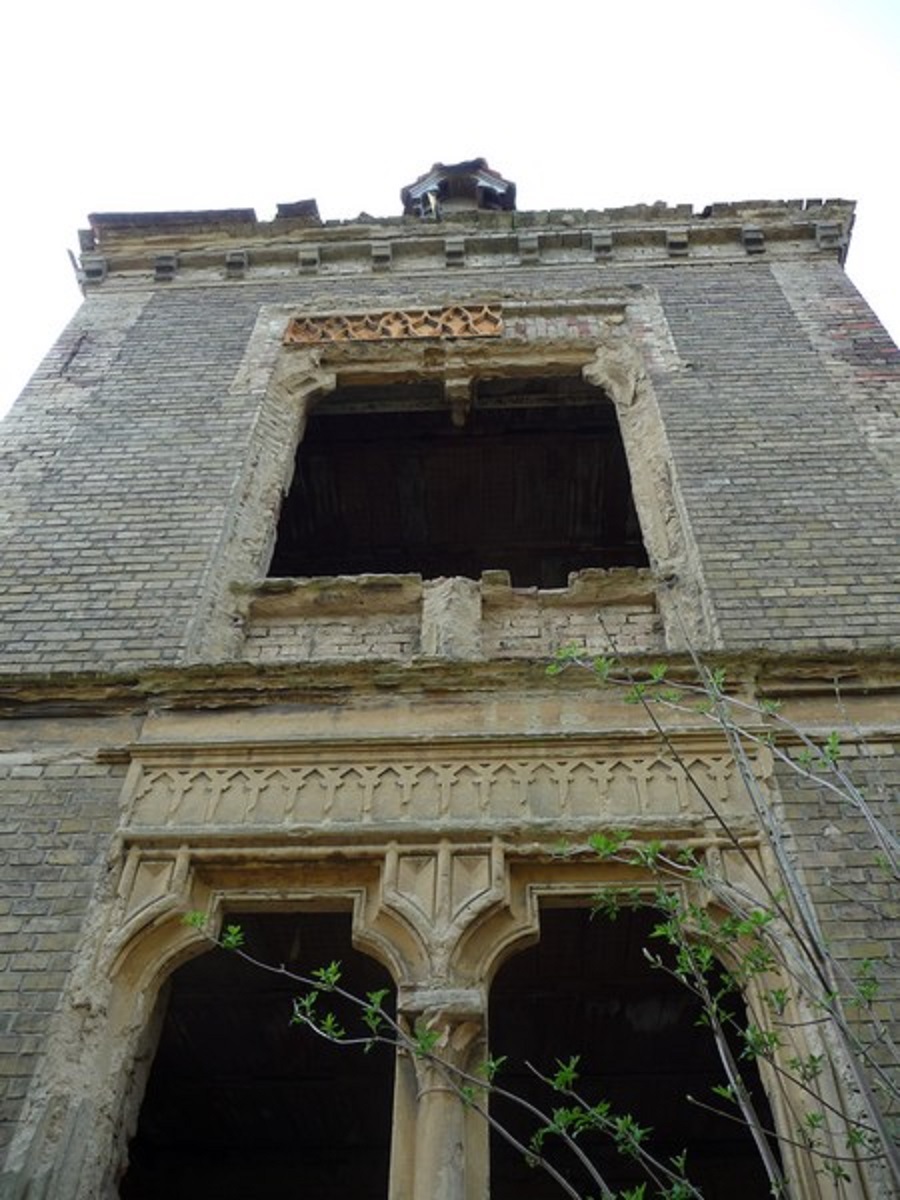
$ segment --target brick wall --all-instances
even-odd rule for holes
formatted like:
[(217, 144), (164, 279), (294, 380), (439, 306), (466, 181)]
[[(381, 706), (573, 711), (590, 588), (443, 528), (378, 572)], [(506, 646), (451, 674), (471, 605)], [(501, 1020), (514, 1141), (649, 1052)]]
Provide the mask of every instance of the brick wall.
[(837, 265), (792, 263), (773, 267), (773, 273), (812, 345), (821, 354), (830, 377), (845, 399), (851, 415), (871, 447), (896, 478), (900, 470), (900, 351), (846, 274)]
[(352, 616), (325, 618), (307, 617), (258, 619), (250, 625), (244, 651), (245, 658), (251, 662), (302, 662), (322, 660), (409, 659), (418, 653), (420, 642), (420, 620), (417, 614), (390, 616), (376, 614), (372, 616)]
[(73, 955), (94, 890), (103, 874), (111, 831), (115, 828), (123, 768), (98, 763), (90, 746), (59, 743), (59, 729), (42, 722), (28, 722), (5, 739), (0, 751), (0, 987), (0, 1158), (5, 1150), (35, 1065), (44, 1049), (49, 1025), (73, 966)]
[[(778, 262), (778, 280), (763, 260), (742, 265), (555, 267), (388, 278), (319, 279), (139, 293), (94, 292), (4, 426), (0, 490), (5, 516), (0, 557), (0, 667), (15, 671), (108, 667), (186, 661), (210, 620), (228, 625), (227, 586), (263, 571), (276, 513), (261, 514), (257, 548), (237, 567), (226, 565), (234, 530), (237, 480), (258, 449), (263, 395), (236, 380), (261, 305), (272, 303), (336, 309), (436, 303), (492, 293), (517, 298), (562, 296), (567, 301), (658, 288), (676, 353), (674, 366), (651, 345), (647, 357), (672, 452), (674, 485), (698, 548), (706, 587), (726, 646), (773, 644), (805, 648), (883, 645), (898, 632), (893, 590), (898, 511), (884, 459), (873, 447), (872, 421), (852, 414), (842, 367), (830, 364), (825, 318), (804, 298), (819, 264)], [(883, 355), (870, 388), (883, 390), (896, 361)], [(293, 446), (277, 447), (269, 451), (291, 461)], [(637, 328), (639, 339), (664, 335)]]
[[(782, 765), (777, 773), (792, 849), (800, 873), (809, 890), (825, 940), (847, 975), (838, 989), (845, 998), (868, 960), (878, 988), (871, 1012), (878, 1021), (885, 1023), (896, 1043), (900, 1038), (900, 968), (896, 935), (900, 911), (896, 883), (863, 815), (841, 799)], [(900, 744), (875, 739), (869, 743), (844, 743), (841, 762), (875, 814), (891, 830), (900, 786)], [(862, 1041), (871, 1047), (873, 1056), (890, 1073), (897, 1070), (889, 1045), (879, 1038), (865, 1006), (846, 1005), (846, 1013)]]
[[(725, 646), (778, 645), (793, 649), (850, 648), (861, 645), (889, 645), (900, 632), (894, 587), (897, 569), (898, 524), (894, 485), (853, 416), (846, 395), (838, 389), (772, 273), (755, 265), (722, 269), (704, 267), (670, 274), (660, 288), (664, 310), (683, 365), (679, 371), (656, 375), (657, 394), (672, 453), (676, 484), (687, 510), (718, 625)], [(793, 267), (781, 264), (779, 278), (789, 278)]]
[(539, 593), (518, 595), (509, 607), (488, 607), (484, 613), (483, 648), (485, 658), (528, 658), (548, 660), (562, 647), (576, 643), (590, 655), (609, 653), (654, 652), (663, 648), (659, 616), (652, 608), (633, 606), (606, 606), (599, 611), (593, 607), (577, 608), (547, 605)]

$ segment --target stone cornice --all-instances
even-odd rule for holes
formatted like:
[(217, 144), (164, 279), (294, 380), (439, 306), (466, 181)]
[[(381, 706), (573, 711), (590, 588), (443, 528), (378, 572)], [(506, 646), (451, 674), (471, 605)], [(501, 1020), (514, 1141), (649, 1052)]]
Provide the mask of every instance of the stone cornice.
[[(559, 689), (578, 691), (597, 687), (588, 672), (568, 671), (550, 681), (546, 679), (546, 661), (512, 660), (473, 662), (421, 659), (411, 662), (335, 662), (259, 665), (234, 662), (105, 672), (10, 674), (0, 677), (0, 715), (23, 717), (58, 715), (100, 716), (120, 712), (145, 712), (148, 708), (187, 709), (254, 708), (276, 703), (304, 702), (341, 703), (349, 695), (429, 695)], [(888, 697), (900, 691), (900, 650), (887, 648), (862, 652), (774, 655), (764, 650), (739, 653), (702, 652), (703, 663), (711, 669), (722, 667), (735, 685), (773, 696), (833, 696), (836, 680), (844, 697)], [(694, 670), (688, 655), (671, 651), (660, 655), (631, 655), (626, 662), (638, 674), (662, 658), (669, 666), (669, 678), (691, 677)]]
[(465, 267), (473, 270), (526, 266), (560, 267), (592, 264), (739, 261), (821, 253), (844, 260), (852, 228), (854, 204), (845, 200), (717, 203), (697, 213), (688, 205), (639, 205), (616, 209), (537, 212), (473, 212), (430, 221), (407, 217), (316, 223), (307, 217), (258, 222), (253, 210), (183, 213), (98, 214), (91, 218), (91, 229), (82, 234), (81, 278), (85, 287), (103, 285), (112, 277), (123, 284), (152, 281), (169, 286), (250, 282), (297, 276), (332, 278), (380, 273), (402, 275)]

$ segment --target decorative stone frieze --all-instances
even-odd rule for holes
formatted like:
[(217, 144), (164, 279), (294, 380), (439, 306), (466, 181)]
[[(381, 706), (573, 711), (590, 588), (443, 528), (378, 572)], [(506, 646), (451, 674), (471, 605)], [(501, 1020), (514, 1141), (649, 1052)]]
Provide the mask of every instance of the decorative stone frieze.
[[(327, 830), (336, 836), (390, 836), (408, 829), (517, 829), (524, 821), (535, 836), (547, 831), (595, 827), (601, 821), (627, 822), (651, 828), (683, 827), (705, 816), (696, 791), (680, 767), (643, 739), (543, 738), (538, 741), (448, 743), (427, 748), (371, 743), (180, 749), (138, 749), (126, 789), (122, 832), (127, 841), (149, 837), (212, 840), (236, 835), (319, 837)], [(689, 740), (681, 755), (704, 791), (738, 819), (747, 803), (738, 769), (726, 750)], [(762, 779), (770, 772), (768, 752), (760, 751), (758, 765)]]
[(284, 334), (285, 345), (306, 345), (331, 342), (439, 338), (498, 337), (503, 333), (502, 311), (499, 306), (484, 305), (475, 307), (454, 305), (438, 309), (397, 310), (358, 314), (295, 317), (290, 322)]

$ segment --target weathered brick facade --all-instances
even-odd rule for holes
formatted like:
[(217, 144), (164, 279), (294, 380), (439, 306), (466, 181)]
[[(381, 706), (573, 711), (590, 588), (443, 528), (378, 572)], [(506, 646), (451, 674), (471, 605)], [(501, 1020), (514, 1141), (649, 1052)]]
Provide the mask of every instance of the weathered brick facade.
[[(482, 1007), (496, 963), (487, 941), (535, 934), (536, 895), (587, 896), (597, 883), (553, 859), (552, 847), (610, 824), (707, 845), (709, 820), (662, 759), (645, 716), (575, 674), (548, 680), (543, 666), (562, 644), (619, 656), (638, 670), (661, 657), (685, 668), (690, 650), (727, 669), (740, 696), (776, 695), (814, 739), (838, 728), (854, 762), (878, 763), (883, 815), (889, 815), (897, 728), (898, 536), (896, 413), (900, 392), (899, 354), (842, 271), (854, 208), (833, 201), (537, 213), (448, 208), (442, 215), (321, 224), (310, 205), (285, 206), (271, 223), (242, 212), (95, 216), (83, 259), (85, 302), (3, 424), (0, 446), (0, 797), (4, 829), (0, 889), (0, 1029), (3, 1149), (10, 1151), (0, 1197), (114, 1197), (140, 1106), (154, 1003), (169, 973), (197, 947), (177, 921), (184, 908), (302, 907), (314, 893), (354, 906), (357, 942), (389, 966), (410, 1014), (422, 995), (466, 988)], [(579, 563), (566, 585), (516, 584), (504, 562), (486, 563), (480, 577), (436, 579), (406, 567), (324, 579), (266, 579), (299, 441), (316, 414), (381, 387), (388, 412), (404, 388), (436, 389), (461, 432), (482, 402), (493, 411), (538, 404), (502, 392), (505, 379), (572, 380), (589, 384), (620, 432), (645, 560)], [(897, 978), (884, 896), (876, 914), (853, 891), (882, 871), (858, 824), (834, 799), (771, 767), (760, 769), (839, 959), (873, 959), (888, 1015)], [(485, 1135), (465, 1126), (472, 1167), (465, 1183), (437, 1185), (436, 1111), (397, 1099), (390, 1200), (486, 1196)], [(497, 331), (284, 344), (291, 318), (404, 313), (488, 305), (501, 314)], [(529, 482), (513, 459), (497, 488), (474, 442), (465, 476), (499, 509), (513, 490), (518, 518), (556, 503), (575, 468)], [(683, 719), (678, 731), (691, 761), (751, 843), (758, 831), (716, 738)], [(411, 880), (431, 857), (475, 914), (480, 950), (461, 907), (449, 915)], [(791, 1195), (888, 1196), (890, 1185), (864, 1171), (835, 1194), (797, 1165)], [(414, 925), (422, 959), (391, 945), (388, 909)], [(858, 859), (834, 846), (861, 837)]]

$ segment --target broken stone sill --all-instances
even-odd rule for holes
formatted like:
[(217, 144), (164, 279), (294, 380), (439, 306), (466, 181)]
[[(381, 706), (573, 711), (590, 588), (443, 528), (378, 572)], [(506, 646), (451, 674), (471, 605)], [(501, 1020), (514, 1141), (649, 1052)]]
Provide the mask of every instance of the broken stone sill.
[[(270, 578), (242, 590), (247, 598), (250, 620), (302, 617), (416, 613), (420, 610), (425, 594), (449, 582), (444, 578), (423, 580), (421, 574), (372, 574), (302, 578)], [(656, 610), (656, 585), (650, 568), (621, 567), (604, 569), (590, 568), (571, 573), (566, 588), (513, 587), (508, 570), (483, 571), (479, 580), (457, 579), (461, 588), (479, 595), (482, 605), (489, 609), (512, 608), (536, 603), (543, 608), (621, 607), (626, 606)]]
[(610, 568), (587, 568), (570, 574), (566, 588), (554, 589), (541, 589), (536, 587), (516, 588), (511, 585), (509, 572), (502, 570), (484, 571), (481, 576), (480, 587), (483, 604), (490, 607), (510, 607), (529, 599), (535, 599), (544, 607), (579, 607), (632, 606), (656, 609), (656, 587), (652, 571), (648, 568), (614, 567)]
[(364, 574), (356, 576), (330, 576), (303, 578), (272, 578), (264, 580), (249, 589), (249, 615), (251, 620), (307, 616), (370, 615), (381, 612), (387, 614), (416, 613), (420, 610), (423, 593), (423, 579), (419, 574)]

